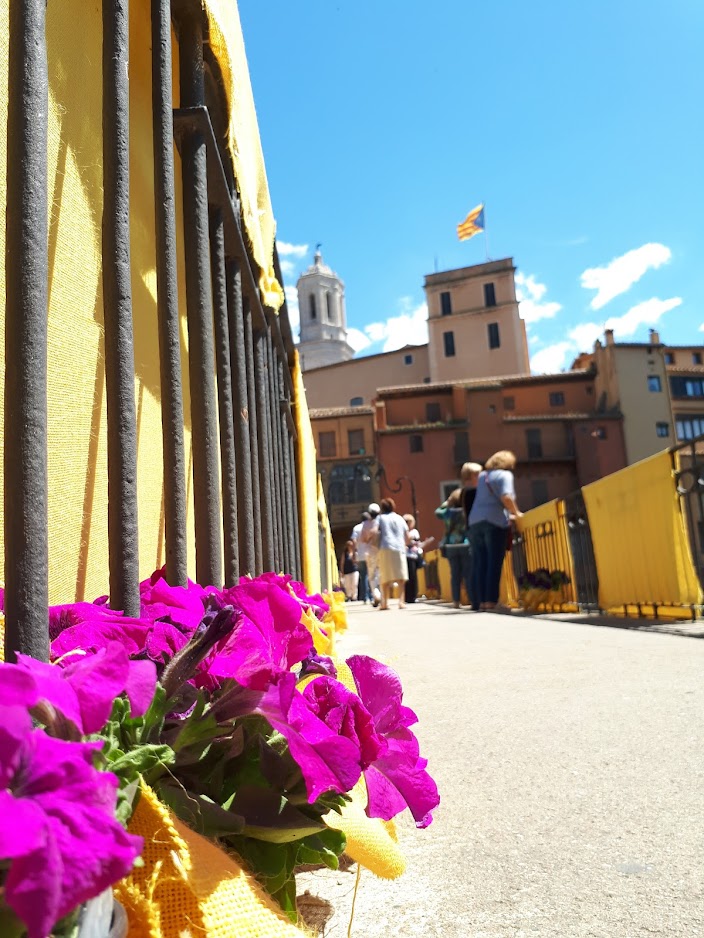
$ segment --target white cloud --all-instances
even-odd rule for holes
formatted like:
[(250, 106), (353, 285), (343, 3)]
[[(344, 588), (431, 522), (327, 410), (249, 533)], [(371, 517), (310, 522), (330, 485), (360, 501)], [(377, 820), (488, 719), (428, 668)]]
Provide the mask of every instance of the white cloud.
[(544, 284), (536, 282), (535, 278), (532, 274), (527, 276), (520, 272), (515, 275), (516, 291), (516, 297), (520, 304), (520, 314), (524, 321), (529, 323), (544, 319), (553, 318), (562, 308), (561, 304), (554, 302), (541, 302), (548, 288)]
[(401, 305), (407, 307), (408, 311), (389, 318), (385, 321), (372, 323), (366, 326), (364, 330), (372, 344), (380, 342), (384, 343), (382, 351), (390, 351), (398, 349), (410, 344), (422, 344), (428, 342), (427, 315), (428, 317), (427, 305), (423, 303), (415, 309), (410, 309), (411, 303), (405, 298)]
[(289, 256), (301, 259), (308, 253), (309, 247), (307, 244), (300, 245), (296, 245), (277, 240), (276, 244), (278, 252), (280, 256)]
[(591, 351), (596, 340), (603, 337), (603, 333), (604, 327), (595, 323), (582, 323), (570, 330), (569, 337), (577, 351)]
[(356, 354), (368, 347), (372, 344), (372, 340), (360, 330), (355, 328), (348, 328), (347, 333), (347, 340), (354, 350)]
[(292, 286), (285, 286), (284, 289), (290, 325), (294, 338), (298, 338), (298, 332), (300, 324), (300, 317), (298, 295), (296, 288)]
[(531, 357), (531, 371), (536, 374), (548, 374), (557, 373), (567, 365), (567, 358), (573, 349), (572, 343), (568, 341), (563, 341), (540, 350)]
[(650, 269), (656, 269), (671, 260), (671, 252), (669, 248), (659, 243), (647, 243), (639, 248), (630, 251), (603, 266), (585, 270), (580, 277), (581, 285), (586, 289), (592, 289), (597, 291), (590, 304), (592, 309), (600, 309), (615, 297), (625, 292)]
[(591, 351), (595, 340), (603, 338), (604, 329), (612, 329), (616, 340), (632, 337), (642, 325), (655, 326), (664, 314), (681, 305), (683, 301), (681, 297), (674, 297), (666, 300), (652, 298), (635, 305), (620, 317), (611, 317), (602, 324), (590, 322), (580, 324), (570, 330), (569, 337), (577, 349), (581, 351)]
[(284, 259), (280, 261), (280, 265), (282, 274), (286, 276), (291, 276), (295, 273), (296, 265), (292, 261)]
[(641, 325), (655, 325), (664, 314), (681, 305), (683, 301), (679, 296), (664, 300), (654, 298), (644, 301), (632, 307), (622, 317), (613, 317), (607, 320), (606, 327), (614, 330), (615, 337), (624, 336), (632, 336)]

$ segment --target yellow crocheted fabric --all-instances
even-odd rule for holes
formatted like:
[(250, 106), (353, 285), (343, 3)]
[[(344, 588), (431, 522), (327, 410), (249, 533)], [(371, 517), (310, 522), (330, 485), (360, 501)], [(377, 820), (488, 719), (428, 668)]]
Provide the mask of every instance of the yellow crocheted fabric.
[(327, 591), (321, 594), (330, 607), (324, 618), (323, 623), (325, 627), (333, 625), (334, 629), (338, 636), (342, 634), (346, 631), (348, 626), (347, 613), (345, 606), (345, 594), (341, 591)]
[(159, 801), (153, 791), (145, 786), (129, 826), (130, 832), (144, 837), (143, 866), (134, 868), (131, 874), (115, 885), (115, 895), (127, 910), (131, 934), (138, 938), (303, 938), (309, 934), (293, 925), (276, 906), (251, 875), (245, 872), (233, 857), (226, 854), (214, 844), (186, 827)]
[(335, 637), (335, 626), (334, 622), (325, 621), (322, 628), (316, 616), (310, 610), (302, 613), (302, 621), (308, 629), (312, 636), (315, 649), (318, 654), (330, 656), (334, 655)]

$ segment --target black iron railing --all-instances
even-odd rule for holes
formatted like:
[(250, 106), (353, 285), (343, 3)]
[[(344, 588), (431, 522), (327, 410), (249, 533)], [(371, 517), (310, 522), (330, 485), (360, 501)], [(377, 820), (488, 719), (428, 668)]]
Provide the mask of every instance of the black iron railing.
[[(177, 214), (173, 142), (181, 153), (190, 394), (197, 581), (205, 585), (233, 584), (240, 574), (284, 569), (300, 577), (302, 572), (291, 367), (295, 350), (285, 305), (279, 315), (262, 304), (257, 267), (242, 231), (234, 170), (222, 138), (227, 102), (216, 61), (206, 54), (207, 24), (200, 0), (151, 0), (152, 81), (157, 299), (162, 415), (166, 566), (169, 583), (185, 584), (187, 573), (187, 496), (177, 268)], [(14, 444), (5, 448), (5, 567), (6, 655), (10, 661), (18, 650), (45, 659), (48, 653), (47, 313), (48, 307), (47, 192), (48, 99), (45, 0), (10, 0), (9, 66), (5, 434)], [(129, 22), (127, 0), (103, 0), (103, 270), (108, 442), (110, 604), (133, 615), (139, 612), (139, 538), (129, 216)], [(172, 22), (178, 35), (180, 107), (173, 111)]]

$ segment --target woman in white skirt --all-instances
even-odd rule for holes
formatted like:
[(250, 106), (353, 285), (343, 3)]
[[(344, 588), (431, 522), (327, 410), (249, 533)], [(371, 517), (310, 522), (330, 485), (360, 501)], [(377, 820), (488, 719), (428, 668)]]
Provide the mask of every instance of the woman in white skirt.
[(382, 599), (380, 609), (387, 610), (394, 582), (398, 584), (399, 594), (398, 609), (405, 608), (404, 593), (405, 583), (408, 577), (406, 550), (409, 540), (409, 528), (403, 517), (396, 513), (394, 500), (390, 498), (381, 500), (381, 513), (378, 518), (379, 528), (379, 547), (378, 562)]

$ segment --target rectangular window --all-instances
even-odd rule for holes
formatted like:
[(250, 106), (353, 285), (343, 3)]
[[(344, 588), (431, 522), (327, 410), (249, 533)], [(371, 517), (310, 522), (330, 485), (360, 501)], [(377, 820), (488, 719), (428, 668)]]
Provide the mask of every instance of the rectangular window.
[(549, 501), (548, 484), (546, 480), (539, 479), (531, 480), (531, 492), (533, 504), (533, 507), (535, 507)]
[(690, 440), (704, 434), (704, 414), (695, 414), (693, 415), (676, 415), (675, 419), (676, 429), (676, 435), (678, 440)]
[(357, 396), (350, 399), (350, 406), (352, 407), (363, 406), (363, 399), (361, 396)]
[(500, 347), (499, 323), (490, 323), (488, 326), (488, 341), (490, 349), (495, 349)]
[(699, 352), (696, 352), (692, 353), (693, 364), (697, 365), (701, 365), (702, 363), (702, 354)]
[(657, 375), (649, 375), (647, 379), (648, 390), (652, 392), (659, 392), (662, 390), (660, 377)]
[(322, 457), (336, 457), (336, 440), (334, 431), (325, 431), (319, 433), (319, 455)]
[(484, 299), (486, 307), (496, 307), (495, 287), (494, 282), (484, 284), (483, 290), (484, 288)]
[(664, 358), (665, 364), (669, 364), (670, 365), (674, 364), (674, 356), (671, 352), (667, 352), (665, 353), (664, 354)]
[(412, 434), (409, 438), (409, 447), (411, 453), (418, 453), (423, 452), (423, 436), (419, 434)]
[(659, 437), (668, 437), (670, 432), (669, 429), (669, 423), (665, 422), (656, 422), (656, 435)]
[(435, 402), (426, 403), (426, 422), (431, 423), (436, 423), (441, 421), (441, 408), (439, 403)]
[(459, 466), (468, 461), (469, 459), (469, 434), (465, 431), (455, 432), (454, 453), (454, 462)]
[(563, 392), (549, 392), (549, 400), (550, 406), (560, 406), (564, 405), (565, 401)]
[(310, 294), (309, 299), (310, 319), (316, 319), (317, 317), (316, 302), (316, 298), (314, 294)]
[(411, 354), (406, 354), (404, 357), (404, 365), (411, 365), (413, 362), (413, 355)]
[(505, 411), (511, 411), (515, 410), (515, 399), (513, 396), (503, 397), (503, 406)]
[(441, 310), (441, 315), (444, 316), (451, 315), (452, 311), (451, 296), (451, 292), (443, 292), (440, 294)]
[(444, 332), (443, 335), (444, 347), (444, 351), (445, 357), (454, 357), (455, 355), (454, 332)]
[(349, 455), (364, 455), (365, 451), (364, 442), (364, 431), (361, 429), (355, 429), (353, 430), (348, 430), (348, 441)]
[(670, 377), (670, 384), (671, 393), (673, 397), (704, 397), (704, 381), (700, 379), (681, 377)]
[(526, 439), (528, 454), (528, 458), (541, 458), (543, 455), (541, 434), (541, 430), (536, 428), (537, 429), (526, 429)]

